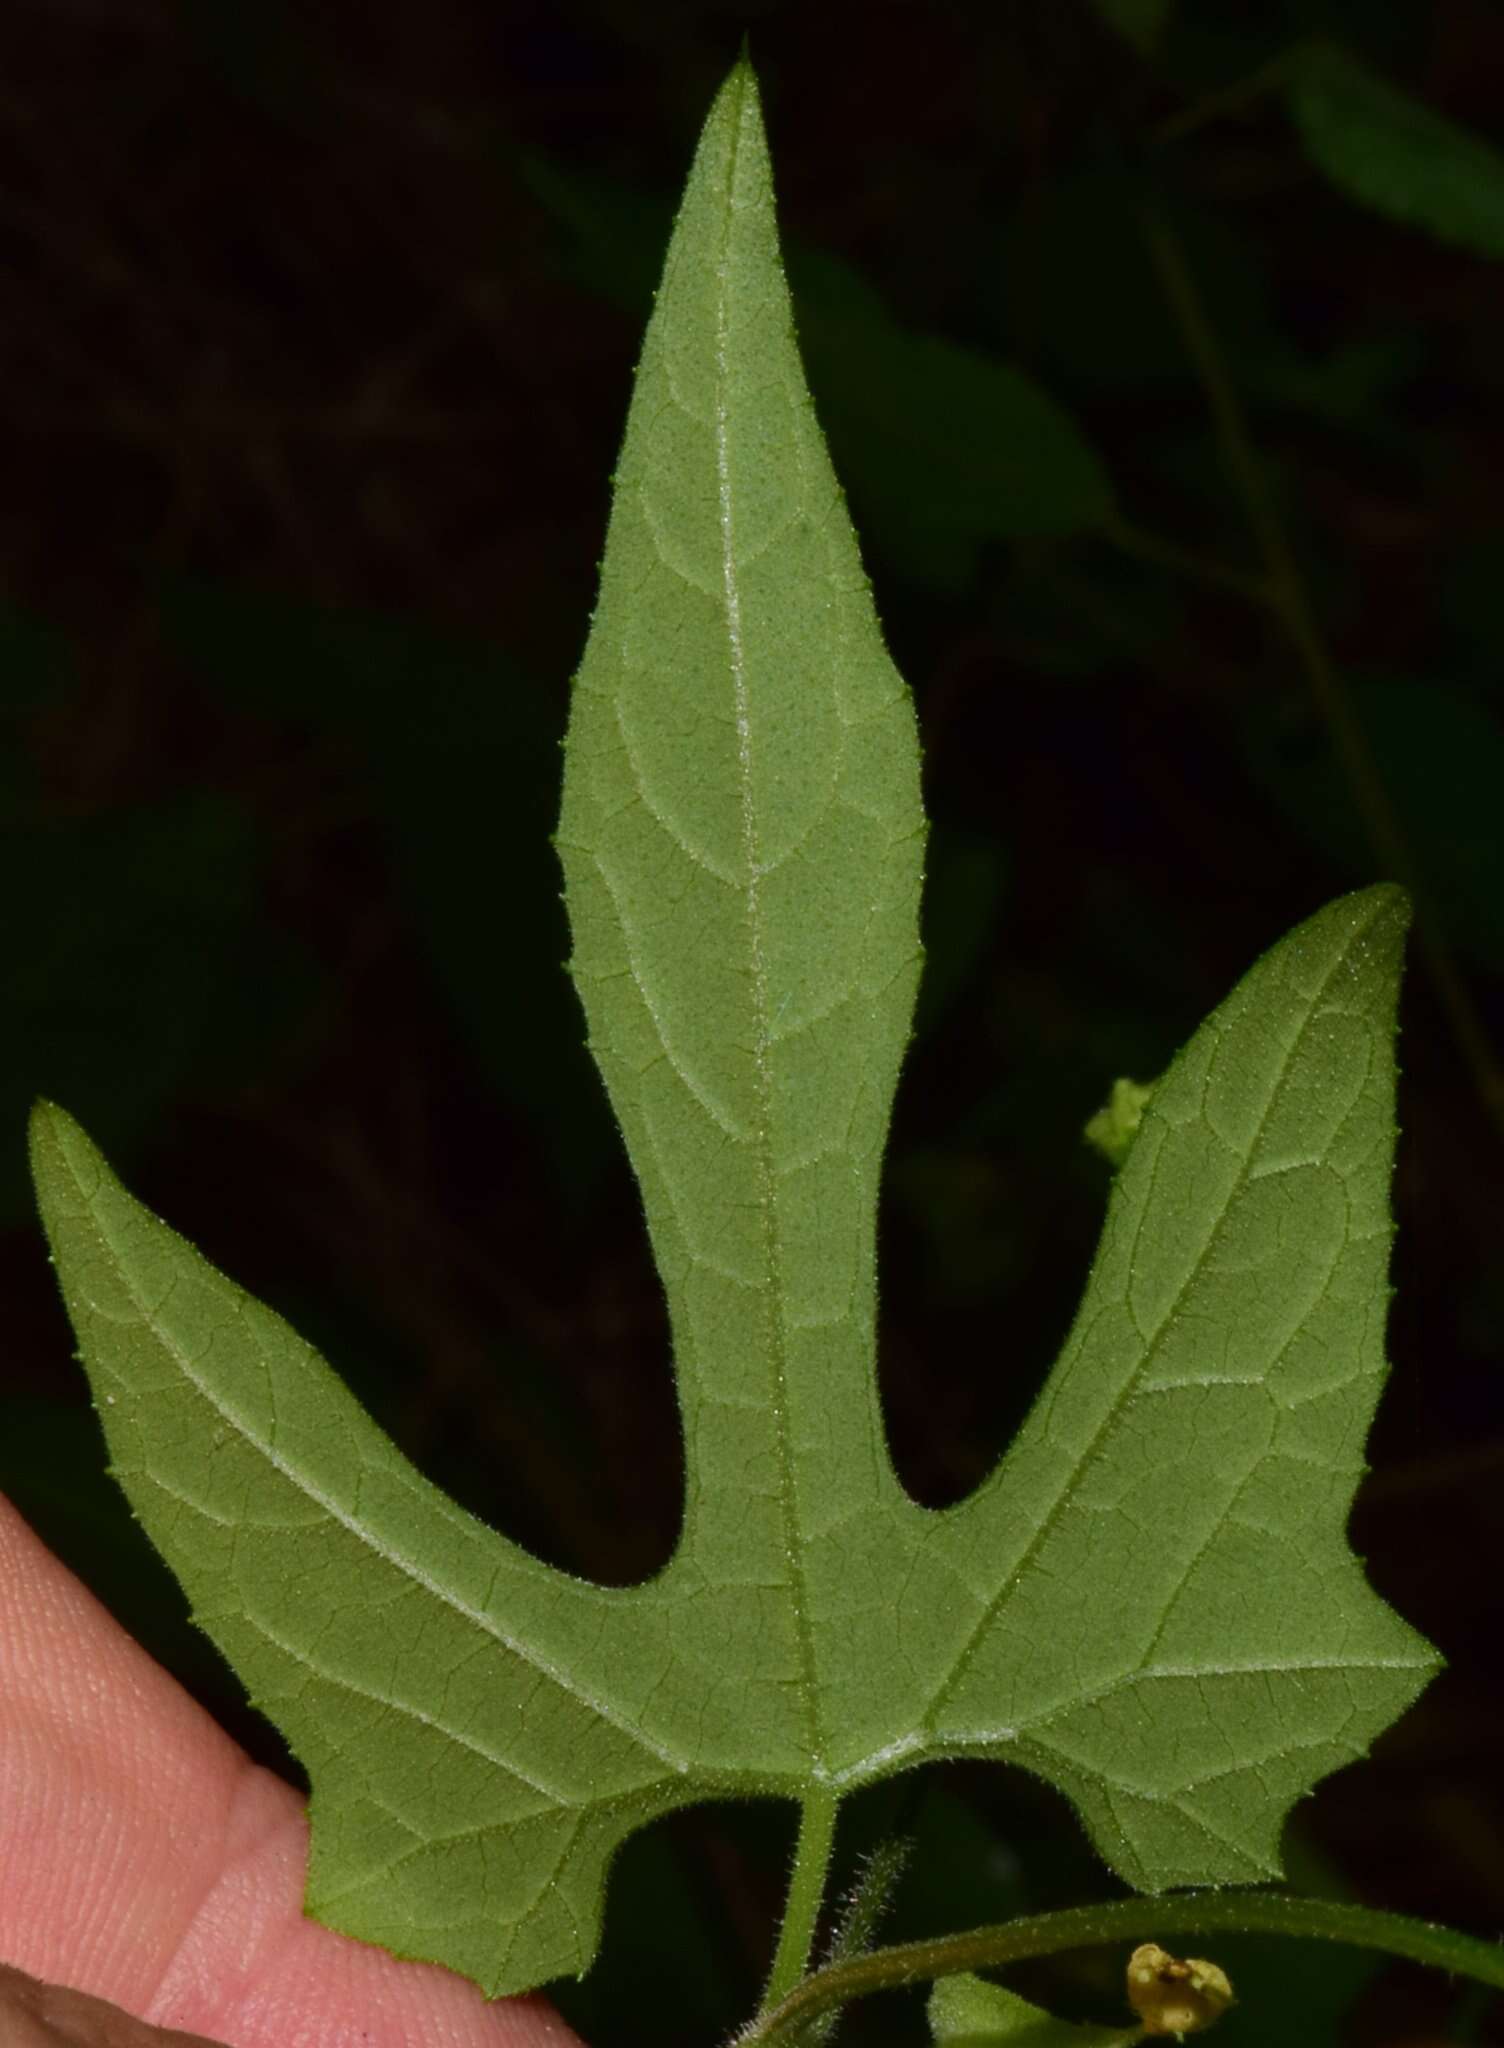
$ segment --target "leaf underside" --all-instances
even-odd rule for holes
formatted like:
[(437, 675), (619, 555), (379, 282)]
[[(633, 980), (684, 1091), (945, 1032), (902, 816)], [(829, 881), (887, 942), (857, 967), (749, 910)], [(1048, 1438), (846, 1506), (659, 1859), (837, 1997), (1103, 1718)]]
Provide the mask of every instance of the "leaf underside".
[(670, 1309), (689, 1480), (677, 1554), (650, 1584), (605, 1590), (549, 1569), (442, 1497), (400, 1456), (311, 1349), (131, 1198), (62, 1110), (38, 1108), (32, 1146), (44, 1216), (119, 1480), (209, 1631), (311, 1774), (310, 1912), (340, 1930), (461, 1970), (495, 1995), (585, 1968), (596, 1949), (608, 1859), (628, 1832), (674, 1807), (723, 1796), (809, 1797), (958, 1753), (1024, 1764), (1064, 1789), (1115, 1870), (1141, 1889), (1274, 1876), (1283, 1814), (1323, 1774), (1357, 1756), (1425, 1683), (1435, 1656), (1368, 1588), (1343, 1532), (1384, 1367), (1396, 993), (1405, 901), (1383, 888), (1337, 902), (1273, 950), (1208, 1021), (1156, 1088), (1120, 1173), (1079, 1316), (1044, 1394), (992, 1479), (958, 1508), (927, 1512), (903, 1494), (887, 1457), (873, 1367), (873, 1242), (878, 1165), (918, 975), (917, 911), (923, 831), (913, 710), (882, 645), (849, 523), (803, 386), (776, 246), (767, 158), (751, 71), (739, 64), (714, 105), (689, 182), (636, 380), (593, 629), (575, 690), (559, 841), (588, 1033), (633, 1160)]

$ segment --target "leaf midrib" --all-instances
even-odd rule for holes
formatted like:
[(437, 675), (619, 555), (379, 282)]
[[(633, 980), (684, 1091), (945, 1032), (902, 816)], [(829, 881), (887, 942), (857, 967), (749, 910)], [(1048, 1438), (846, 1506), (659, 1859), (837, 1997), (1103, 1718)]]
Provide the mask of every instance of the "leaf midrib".
[(726, 167), (722, 238), (717, 266), (714, 427), (722, 580), (737, 741), (736, 751), (743, 848), (753, 1016), (751, 1060), (755, 1101), (752, 1140), (771, 1300), (768, 1323), (773, 1383), (771, 1403), (780, 1508), (795, 1633), (804, 1678), (797, 1688), (812, 1762), (823, 1755), (814, 1646), (789, 1430), (784, 1268), (785, 1253), (779, 1221), (771, 1140), (773, 1091), (768, 1056), (771, 1039), (759, 885), (762, 873), (752, 773), (750, 711), (734, 531), (734, 494), (730, 470), (728, 391), (731, 375), (729, 355), (729, 254), (747, 86), (745, 75), (740, 79)]

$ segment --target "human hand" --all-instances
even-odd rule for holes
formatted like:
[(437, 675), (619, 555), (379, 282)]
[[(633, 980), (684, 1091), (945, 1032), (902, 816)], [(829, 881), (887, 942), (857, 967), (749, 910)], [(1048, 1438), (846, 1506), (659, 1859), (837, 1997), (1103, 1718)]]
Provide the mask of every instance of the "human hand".
[(288, 1785), (253, 1763), (122, 1630), (0, 1497), (0, 2048), (356, 2048), (580, 2048), (576, 2037), (541, 1999), (487, 2003), (472, 1984), (436, 1966), (403, 1962), (307, 1920), (300, 1910), (308, 1833), (300, 1799)]

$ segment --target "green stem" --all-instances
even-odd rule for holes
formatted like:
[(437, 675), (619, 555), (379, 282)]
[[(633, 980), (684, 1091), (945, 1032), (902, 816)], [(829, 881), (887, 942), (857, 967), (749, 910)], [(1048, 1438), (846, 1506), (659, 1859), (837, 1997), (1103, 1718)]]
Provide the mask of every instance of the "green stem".
[(1027, 1917), (949, 1937), (891, 1947), (817, 1971), (776, 2003), (769, 1999), (758, 2019), (738, 2039), (737, 2048), (777, 2048), (820, 2014), (864, 1995), (963, 1971), (996, 1967), (1072, 1949), (1174, 1935), (1271, 1934), (1326, 1940), (1383, 1951), (1504, 1989), (1504, 1946), (1409, 1917), (1354, 1905), (1258, 1890), (1141, 1897)]
[(834, 1791), (816, 1790), (804, 1801), (791, 1876), (778, 1943), (761, 2010), (765, 2015), (791, 1994), (807, 1969), (820, 1908), (823, 1900), (839, 1801)]
[(1258, 69), (1200, 99), (1159, 125), (1148, 135), (1151, 146), (1162, 147), (1182, 139), (1208, 123), (1242, 113), (1268, 95), (1283, 88), (1294, 74), (1309, 44), (1303, 39), (1290, 45)]
[(1150, 256), (1205, 393), (1225, 468), (1240, 499), (1264, 565), (1267, 603), (1287, 635), (1352, 793), (1380, 867), (1411, 890), (1418, 900), (1417, 941), (1481, 1101), (1500, 1134), (1504, 1136), (1504, 1075), (1450, 947), (1427, 916), (1406, 838), (1342, 678), (1325, 645), (1311, 601), (1270, 493), (1233, 380), (1175, 234), (1164, 220), (1148, 214), (1143, 225)]
[(1270, 592), (1261, 578), (1188, 549), (1115, 515), (1101, 526), (1102, 536), (1124, 553), (1155, 564), (1191, 580), (1234, 591), (1253, 603), (1268, 604)]

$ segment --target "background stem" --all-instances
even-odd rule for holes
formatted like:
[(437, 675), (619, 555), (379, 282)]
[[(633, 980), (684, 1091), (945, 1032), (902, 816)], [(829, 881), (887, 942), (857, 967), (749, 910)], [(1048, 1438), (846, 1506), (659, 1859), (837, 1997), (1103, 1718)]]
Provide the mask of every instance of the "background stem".
[(1144, 232), (1151, 261), (1205, 394), (1226, 471), (1240, 499), (1260, 555), (1267, 583), (1266, 600), (1287, 636), (1363, 820), (1377, 860), (1389, 878), (1403, 883), (1417, 900), (1416, 941), (1485, 1110), (1499, 1135), (1504, 1138), (1504, 1079), (1478, 1011), (1447, 943), (1428, 915), (1425, 894), (1402, 827), (1338, 668), (1332, 661), (1259, 460), (1237, 391), (1176, 234), (1161, 216), (1145, 214)]

